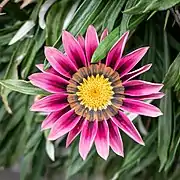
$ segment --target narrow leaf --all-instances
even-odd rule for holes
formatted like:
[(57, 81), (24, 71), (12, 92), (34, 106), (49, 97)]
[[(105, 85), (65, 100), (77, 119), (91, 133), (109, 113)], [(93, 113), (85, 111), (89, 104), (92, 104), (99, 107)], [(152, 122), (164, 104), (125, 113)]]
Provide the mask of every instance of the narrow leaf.
[(47, 140), (46, 143), (46, 151), (50, 159), (53, 161), (55, 160), (55, 148), (52, 142)]
[(25, 22), (22, 26), (17, 32), (14, 37), (13, 37), (9, 43), (9, 45), (11, 45), (15, 43), (19, 40), (22, 39), (26, 34), (27, 36), (27, 34), (35, 25), (34, 21), (30, 20), (29, 20)]
[(3, 86), (12, 90), (15, 91), (25, 94), (32, 95), (47, 95), (47, 92), (32, 85), (30, 82), (22, 80), (15, 80), (10, 79), (6, 80), (0, 80), (0, 84)]

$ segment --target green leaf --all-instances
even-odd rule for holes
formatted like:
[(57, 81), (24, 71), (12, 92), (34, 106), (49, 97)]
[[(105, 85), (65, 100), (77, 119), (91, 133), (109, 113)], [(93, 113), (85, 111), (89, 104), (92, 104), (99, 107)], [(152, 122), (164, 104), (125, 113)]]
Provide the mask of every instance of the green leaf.
[(93, 55), (92, 58), (91, 62), (94, 63), (95, 63), (104, 58), (107, 54), (111, 48), (120, 37), (121, 33), (120, 35), (120, 27), (118, 27), (112, 31), (105, 39), (101, 42), (96, 50)]
[(87, 158), (85, 161), (80, 157), (78, 148), (78, 144), (76, 141), (73, 145), (73, 147), (71, 149), (71, 154), (70, 154), (68, 167), (67, 176), (69, 178), (74, 175), (78, 173), (78, 172), (84, 168), (85, 168), (85, 166), (89, 165), (92, 159), (92, 157), (95, 153), (95, 149), (92, 149)]
[[(45, 154), (44, 151), (44, 146), (43, 148), (41, 147), (45, 145), (44, 144), (42, 141), (43, 139), (42, 140), (43, 135), (41, 131), (40, 133), (40, 129), (39, 126), (36, 125), (35, 128), (32, 128), (32, 132), (29, 134), (29, 138), (26, 144), (26, 145), (23, 158), (21, 162), (20, 179), (21, 180), (27, 180), (27, 178), (31, 173), (32, 177), (33, 177), (33, 173), (34, 173), (36, 177), (39, 173), (39, 168), (41, 169), (42, 165), (42, 161), (44, 161), (44, 158), (43, 158)], [(33, 163), (33, 160), (38, 158), (39, 162)], [(43, 154), (36, 153), (41, 149), (42, 151), (43, 149)], [(36, 168), (38, 169), (35, 170), (33, 169)], [(39, 164), (39, 167), (37, 168), (37, 167)], [(33, 178), (31, 179), (34, 180)], [(34, 127), (33, 125), (32, 127)]]
[[(165, 165), (168, 157), (168, 153), (171, 140), (172, 130), (172, 105), (171, 94), (171, 90), (166, 89), (165, 92), (165, 96), (161, 99), (160, 106), (161, 111), (162, 109), (163, 115), (159, 117), (158, 122), (158, 153), (160, 160), (160, 170), (159, 168), (160, 172)], [(163, 65), (164, 65), (164, 70), (167, 71), (170, 61), (169, 56), (169, 52), (167, 39), (167, 35), (165, 31), (164, 32), (164, 57), (165, 61)]]
[(135, 6), (128, 9), (124, 11), (126, 13), (135, 14), (148, 13), (149, 11), (160, 10), (164, 10), (168, 9), (177, 4), (180, 2), (180, 0), (150, 0), (152, 1), (146, 0), (140, 0)]
[(27, 34), (35, 25), (34, 21), (30, 20), (28, 22), (27, 20), (17, 32), (14, 37), (13, 37), (9, 43), (9, 45), (11, 45), (15, 43), (21, 39), (26, 35), (27, 35)]
[(95, 19), (99, 14), (102, 10), (108, 1), (106, 0), (98, 0), (100, 1), (94, 0), (85, 0), (78, 10), (77, 11), (75, 15), (67, 29), (69, 31), (74, 35), (83, 34), (86, 32), (87, 27), (91, 24), (93, 24), (93, 22)]
[(179, 125), (177, 129), (176, 127), (180, 117), (180, 111), (179, 114), (178, 112), (174, 118), (174, 125), (173, 130), (174, 128), (173, 136), (171, 142), (171, 144), (169, 150), (168, 159), (167, 161), (164, 169), (165, 169), (166, 172), (171, 166), (174, 162), (175, 158), (175, 156), (177, 152), (180, 142), (180, 136)]
[(138, 162), (146, 156), (149, 152), (149, 147), (150, 149), (152, 145), (155, 140), (155, 139), (157, 136), (157, 129), (154, 129), (146, 139), (145, 142), (145, 146), (143, 146), (137, 145), (126, 154), (124, 161), (121, 167), (118, 172), (116, 172), (112, 178), (111, 179), (111, 180), (115, 180), (119, 178), (122, 173), (126, 170), (135, 166), (137, 162)]
[(165, 86), (165, 88), (170, 88), (174, 86), (175, 86), (175, 91), (176, 91), (180, 90), (180, 83), (179, 85), (180, 79), (180, 53), (179, 53), (173, 62), (170, 66), (167, 73), (166, 74), (164, 80), (164, 82), (163, 82)]
[[(47, 45), (53, 45), (58, 41), (61, 36), (62, 28), (63, 28), (64, 22), (67, 16), (69, 11), (71, 8), (73, 4), (72, 1), (67, 0), (54, 3), (47, 15), (46, 22), (47, 26), (47, 30), (46, 34), (47, 38), (46, 41)], [(57, 25), (58, 23), (58, 27)]]
[(148, 155), (147, 153), (147, 156), (138, 163), (138, 165), (133, 168), (130, 173), (132, 176), (137, 174), (144, 170), (144, 169), (152, 164), (157, 158), (157, 153), (154, 146), (153, 148), (152, 146), (151, 153), (150, 151)]
[(24, 94), (31, 95), (47, 95), (48, 93), (41, 89), (34, 86), (28, 81), (20, 80), (16, 80), (8, 79), (6, 80), (0, 80), (0, 84), (5, 87), (11, 90), (19, 92)]
[(38, 15), (42, 5), (43, 4), (45, 0), (38, 0), (36, 6), (34, 7), (32, 12), (30, 16), (30, 19), (34, 21), (35, 23), (37, 21)]
[(41, 7), (40, 11), (39, 12), (39, 25), (43, 30), (46, 26), (45, 19), (45, 16), (50, 7), (51, 7), (56, 0), (47, 0)]
[(35, 63), (35, 58), (37, 54), (37, 53), (43, 45), (45, 41), (46, 36), (45, 38), (46, 33), (45, 30), (41, 30), (39, 27), (36, 32), (30, 45), (29, 51), (28, 54), (24, 60), (23, 59), (22, 68), (23, 68), (21, 72), (21, 75), (23, 79), (27, 78), (28, 75), (31, 69)]
[(116, 20), (118, 16), (126, 1), (124, 0), (114, 0), (113, 2), (109, 1), (111, 4), (111, 5), (107, 7), (109, 7), (107, 12), (106, 12), (104, 20), (102, 29), (108, 28), (107, 29), (110, 31), (112, 31), (113, 28)]
[(47, 140), (46, 143), (46, 151), (50, 159), (53, 161), (55, 160), (55, 148), (52, 142)]
[[(155, 64), (156, 56), (156, 37), (157, 39), (155, 28), (153, 28), (153, 21), (151, 20), (150, 19), (146, 26), (145, 31), (145, 43), (146, 41), (149, 47), (150, 47), (146, 56), (142, 59), (141, 64), (144, 65), (149, 64), (151, 63), (152, 65)], [(152, 81), (153, 77), (152, 75), (154, 72), (154, 70), (155, 66), (152, 66), (150, 70), (147, 72), (141, 75), (140, 78), (141, 79), (148, 81)], [(158, 75), (159, 77), (159, 74)]]
[[(122, 18), (120, 26), (119, 26), (112, 31), (99, 45), (95, 52), (94, 53), (91, 60), (92, 63), (95, 63), (101, 60), (106, 57), (107, 54), (111, 48), (113, 46), (123, 33), (129, 29), (137, 28), (135, 27), (144, 19), (145, 15), (138, 16), (137, 20), (130, 23), (130, 21), (132, 17), (132, 15), (130, 15), (124, 14)], [(127, 3), (125, 8), (128, 8), (132, 6), (136, 1), (132, 0), (129, 0)]]

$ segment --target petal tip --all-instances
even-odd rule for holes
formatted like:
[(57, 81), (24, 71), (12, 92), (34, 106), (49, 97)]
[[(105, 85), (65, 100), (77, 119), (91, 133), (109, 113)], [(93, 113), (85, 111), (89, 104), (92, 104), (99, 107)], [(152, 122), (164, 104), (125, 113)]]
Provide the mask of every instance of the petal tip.
[(143, 140), (137, 143), (141, 144), (139, 145), (145, 146), (145, 144)]
[(70, 144), (69, 142), (66, 142), (66, 146), (64, 147), (68, 148)]
[(81, 152), (79, 152), (81, 157), (84, 161), (86, 160), (87, 154), (85, 154)]
[(42, 123), (41, 126), (41, 131), (43, 131), (49, 129), (50, 129), (50, 127), (46, 127), (46, 125)]

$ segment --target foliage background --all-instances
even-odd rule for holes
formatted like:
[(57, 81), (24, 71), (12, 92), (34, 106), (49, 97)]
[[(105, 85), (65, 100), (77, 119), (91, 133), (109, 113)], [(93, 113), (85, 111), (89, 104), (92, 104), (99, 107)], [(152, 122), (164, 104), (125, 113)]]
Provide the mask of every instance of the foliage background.
[[(1, 89), (0, 112), (0, 166), (4, 168), (10, 167), (18, 161), (20, 164), (20, 180), (39, 180), (43, 177), (47, 180), (52, 180), (61, 173), (67, 179), (72, 180), (77, 179), (130, 180), (176, 180), (180, 179), (180, 97), (180, 19), (179, 5), (180, 0), (70, 0), (37, 0), (30, 4), (28, 0), (24, 0), (25, 4), (9, 1), (2, 9), (0, 16), (0, 79)], [(166, 95), (162, 100), (151, 102), (160, 107), (164, 115), (158, 118), (140, 117), (133, 114), (129, 114), (141, 133), (146, 144), (145, 147), (138, 145), (126, 136), (123, 136), (125, 147), (125, 157), (121, 158), (111, 152), (107, 161), (102, 160), (96, 153), (93, 147), (86, 161), (83, 161), (78, 154), (78, 140), (69, 148), (65, 150), (65, 139), (63, 138), (51, 143), (46, 139), (48, 132), (44, 133), (40, 131), (40, 125), (45, 116), (37, 113), (30, 112), (29, 108), (34, 99), (34, 95), (45, 93), (39, 89), (34, 87), (28, 81), (27, 77), (33, 72), (38, 71), (34, 64), (44, 63), (45, 67), (48, 67), (43, 51), (45, 45), (52, 46), (62, 49), (61, 42), (61, 33), (62, 29), (66, 29), (76, 36), (78, 34), (84, 34), (89, 24), (94, 24), (100, 34), (106, 26), (110, 32), (109, 36), (101, 42), (93, 57), (94, 62), (104, 58), (107, 52), (117, 40), (125, 31), (130, 30), (131, 34), (126, 49), (126, 53), (139, 47), (149, 45), (151, 49), (138, 66), (149, 63), (153, 64), (151, 70), (140, 77), (142, 79), (157, 82), (164, 82), (165, 86), (163, 90)]]

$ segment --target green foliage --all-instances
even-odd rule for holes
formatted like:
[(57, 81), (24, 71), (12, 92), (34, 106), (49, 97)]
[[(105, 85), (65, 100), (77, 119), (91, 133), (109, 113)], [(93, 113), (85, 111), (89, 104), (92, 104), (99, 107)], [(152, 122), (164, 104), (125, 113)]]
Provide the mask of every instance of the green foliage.
[[(4, 14), (0, 14), (0, 89), (1, 94), (0, 109), (0, 167), (9, 168), (18, 162), (20, 165), (20, 180), (39, 180), (43, 177), (48, 180), (53, 180), (61, 174), (68, 179), (97, 179), (101, 176), (103, 180), (114, 180), (118, 179), (133, 180), (168, 180), (178, 180), (180, 176), (179, 160), (180, 156), (180, 120), (180, 109), (179, 105), (180, 95), (180, 40), (179, 33), (180, 29), (179, 0), (77, 0), (38, 0), (24, 9), (20, 9), (20, 5), (11, 1), (2, 9)], [(156, 100), (152, 102), (161, 108), (164, 115), (158, 118), (141, 117), (141, 123), (137, 123), (145, 142), (146, 146), (141, 146), (135, 143), (125, 135), (123, 138), (125, 153), (125, 157), (123, 158), (111, 153), (107, 161), (102, 160), (97, 154), (94, 146), (85, 162), (82, 160), (78, 152), (78, 141), (75, 141), (67, 150), (65, 147), (65, 139), (64, 137), (54, 142), (50, 142), (46, 139), (49, 131), (41, 132), (40, 125), (46, 115), (30, 112), (29, 109), (33, 102), (36, 95), (46, 95), (46, 92), (32, 85), (28, 80), (28, 76), (37, 70), (35, 64), (45, 63), (47, 69), (50, 66), (45, 59), (44, 54), (44, 46), (54, 46), (63, 51), (61, 36), (62, 29), (66, 29), (76, 36), (80, 34), (84, 35), (87, 28), (90, 24), (94, 25), (98, 31), (98, 36), (107, 27), (109, 30), (109, 34), (99, 45), (92, 58), (92, 62), (94, 63), (105, 58), (107, 53), (123, 33), (130, 30), (130, 37), (125, 49), (125, 54), (139, 47), (146, 46), (150, 46), (148, 53), (137, 66), (144, 65), (149, 63), (153, 64), (151, 70), (140, 76), (141, 79), (156, 82), (164, 82), (164, 87), (163, 92), (167, 95), (161, 100)], [(136, 124), (137, 116), (133, 114), (127, 114)]]

